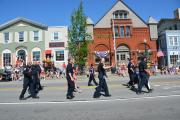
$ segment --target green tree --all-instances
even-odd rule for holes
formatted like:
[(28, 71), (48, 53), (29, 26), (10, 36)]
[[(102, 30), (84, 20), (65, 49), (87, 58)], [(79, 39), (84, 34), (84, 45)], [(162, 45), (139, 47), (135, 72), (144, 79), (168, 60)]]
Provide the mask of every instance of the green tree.
[(83, 10), (83, 5), (82, 1), (81, 1), (79, 6), (77, 10), (74, 10), (72, 15), (71, 18), (71, 24), (68, 31), (68, 35), (69, 39), (68, 44), (70, 54), (74, 59), (76, 64), (80, 65), (81, 67), (85, 65), (86, 60), (88, 53), (88, 46), (89, 40), (87, 40), (88, 33), (86, 32), (87, 26), (86, 22), (87, 18), (84, 13)]

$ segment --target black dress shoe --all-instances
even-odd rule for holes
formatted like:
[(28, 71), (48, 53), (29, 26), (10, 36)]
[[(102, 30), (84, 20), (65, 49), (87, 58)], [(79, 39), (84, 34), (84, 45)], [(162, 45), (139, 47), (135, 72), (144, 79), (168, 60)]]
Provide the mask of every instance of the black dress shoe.
[(39, 99), (39, 96), (34, 96), (31, 98), (35, 99)]
[(88, 86), (94, 86), (92, 84), (88, 84)]
[(149, 89), (148, 92), (148, 93), (152, 93), (153, 91), (153, 89)]
[(27, 99), (23, 97), (19, 97), (19, 100), (25, 100)]
[(111, 95), (109, 94), (107, 95), (103, 95), (106, 97), (111, 97)]
[(73, 96), (67, 96), (66, 99), (73, 99)]

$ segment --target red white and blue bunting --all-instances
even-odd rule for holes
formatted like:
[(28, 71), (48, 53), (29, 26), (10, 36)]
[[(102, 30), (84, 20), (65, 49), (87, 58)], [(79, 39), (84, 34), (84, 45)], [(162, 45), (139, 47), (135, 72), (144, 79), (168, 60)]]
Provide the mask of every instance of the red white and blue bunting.
[(109, 52), (110, 51), (101, 51), (97, 52), (99, 51), (95, 51), (96, 56), (100, 57), (101, 58), (106, 58), (108, 56)]

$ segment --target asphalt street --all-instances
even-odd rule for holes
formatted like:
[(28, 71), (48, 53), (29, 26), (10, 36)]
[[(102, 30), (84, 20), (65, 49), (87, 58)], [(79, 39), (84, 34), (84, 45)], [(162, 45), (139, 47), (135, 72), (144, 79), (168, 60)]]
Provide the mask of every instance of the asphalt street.
[[(88, 87), (87, 84), (88, 79), (85, 77), (79, 77), (78, 83), (82, 91), (81, 93), (75, 93), (76, 97), (72, 100), (66, 100), (65, 96), (67, 88), (66, 87), (66, 79), (61, 79), (41, 80), (43, 87), (44, 85), (44, 90), (39, 93), (40, 99), (36, 99), (28, 98), (27, 100), (23, 101), (18, 100), (18, 98), (22, 88), (22, 81), (4, 82), (0, 82), (0, 120), (51, 120), (90, 120), (180, 120), (180, 75), (175, 75), (171, 76), (167, 75), (161, 76), (155, 76), (151, 77), (150, 81), (151, 87), (155, 90), (151, 93), (146, 93), (146, 89), (144, 87), (144, 94), (138, 95), (133, 91), (122, 84), (128, 83), (128, 77), (122, 78), (123, 77), (109, 75), (107, 81), (109, 88), (112, 97), (106, 97), (102, 96), (98, 99), (92, 98), (95, 86)], [(28, 96), (28, 93), (25, 95)]]

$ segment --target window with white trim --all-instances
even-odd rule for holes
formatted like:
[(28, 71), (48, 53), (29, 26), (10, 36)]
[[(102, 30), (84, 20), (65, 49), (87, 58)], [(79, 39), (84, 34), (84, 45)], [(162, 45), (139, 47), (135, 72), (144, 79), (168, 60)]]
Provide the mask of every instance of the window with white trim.
[(61, 51), (55, 51), (55, 57), (56, 61), (64, 61), (64, 50), (59, 50)]
[(39, 31), (34, 31), (34, 41), (38, 41), (39, 39)]
[(3, 65), (5, 66), (9, 66), (11, 63), (11, 53), (3, 53)]
[(33, 57), (33, 61), (40, 61), (40, 51), (33, 51), (32, 53)]
[(7, 43), (8, 43), (9, 39), (9, 32), (5, 32), (4, 35), (4, 42)]
[(19, 32), (19, 42), (24, 42), (24, 32)]
[(129, 15), (128, 11), (122, 10), (118, 10), (113, 13), (114, 19), (128, 19), (128, 15)]
[(178, 36), (169, 36), (169, 45), (172, 46), (178, 46), (179, 45)]
[(54, 32), (54, 40), (59, 40), (59, 33), (58, 32)]
[(172, 65), (177, 64), (178, 56), (179, 55), (170, 55), (170, 64), (174, 64)]

